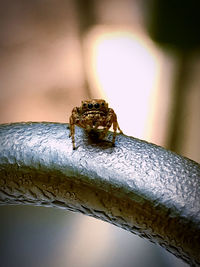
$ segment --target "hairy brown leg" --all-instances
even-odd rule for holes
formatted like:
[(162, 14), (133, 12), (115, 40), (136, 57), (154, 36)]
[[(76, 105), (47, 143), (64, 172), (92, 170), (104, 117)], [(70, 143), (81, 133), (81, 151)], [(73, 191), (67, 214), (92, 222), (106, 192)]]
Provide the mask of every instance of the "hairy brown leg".
[(107, 135), (108, 131), (110, 128), (113, 122), (113, 112), (110, 112), (110, 113), (107, 118), (105, 124), (105, 126), (102, 132), (101, 131), (100, 139), (102, 139)]
[(106, 122), (105, 126), (102, 131), (99, 138), (102, 139), (107, 135), (108, 131), (112, 124), (112, 118), (110, 117), (108, 117)]
[(71, 115), (70, 120), (70, 132), (69, 137), (73, 138), (72, 139), (73, 150), (74, 148), (75, 150), (75, 124), (73, 119)]
[(118, 126), (118, 125), (117, 121), (114, 121), (113, 124), (113, 131), (114, 129), (113, 136), (113, 141), (112, 139), (113, 146), (115, 144), (116, 134)]
[(117, 127), (120, 133), (123, 134), (122, 130), (120, 128), (118, 123), (117, 122)]
[(123, 133), (119, 126), (118, 122), (117, 121), (117, 117), (115, 113), (113, 111), (113, 130), (114, 130), (112, 143), (114, 144), (115, 143), (117, 128), (121, 134), (122, 133)]
[(113, 124), (113, 129), (114, 133), (113, 134), (113, 138), (112, 143), (114, 144), (115, 142), (117, 129), (119, 129), (120, 133), (122, 133), (122, 132), (119, 126), (117, 121), (117, 117), (113, 109), (110, 108), (109, 111), (106, 122), (106, 125), (104, 129), (101, 134), (100, 138), (104, 138), (107, 134), (108, 131), (112, 124)]

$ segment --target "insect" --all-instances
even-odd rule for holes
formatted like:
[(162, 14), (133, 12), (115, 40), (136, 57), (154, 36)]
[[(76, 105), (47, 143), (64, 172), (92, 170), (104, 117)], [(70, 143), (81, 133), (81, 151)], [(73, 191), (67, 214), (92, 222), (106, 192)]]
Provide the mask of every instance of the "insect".
[(123, 133), (120, 128), (117, 121), (117, 117), (113, 109), (108, 107), (108, 103), (105, 100), (101, 99), (93, 99), (89, 100), (85, 100), (81, 102), (81, 106), (73, 108), (72, 113), (69, 120), (70, 128), (70, 135), (69, 135), (72, 139), (73, 149), (75, 149), (75, 125), (79, 126), (83, 128), (88, 132), (97, 130), (101, 126), (102, 130), (99, 137), (101, 139), (105, 137), (106, 136), (109, 129), (112, 125), (113, 123), (113, 130), (114, 130), (112, 142), (114, 145), (116, 136), (117, 128), (121, 134), (122, 133)]

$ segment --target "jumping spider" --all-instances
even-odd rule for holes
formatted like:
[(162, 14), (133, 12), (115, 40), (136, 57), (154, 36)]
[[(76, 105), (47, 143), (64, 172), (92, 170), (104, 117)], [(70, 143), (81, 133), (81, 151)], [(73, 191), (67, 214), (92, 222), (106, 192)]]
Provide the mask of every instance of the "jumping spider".
[(114, 130), (112, 143), (114, 144), (115, 142), (117, 128), (121, 134), (122, 132), (117, 121), (117, 117), (113, 109), (108, 107), (108, 102), (107, 104), (105, 100), (99, 99), (90, 99), (92, 100), (88, 100), (82, 101), (81, 107), (77, 107), (73, 108), (72, 113), (69, 120), (70, 126), (70, 135), (69, 135), (72, 139), (73, 149), (75, 149), (75, 125), (79, 126), (83, 128), (88, 132), (99, 129), (98, 128), (98, 127), (102, 127), (103, 128), (100, 134), (100, 139), (104, 138), (106, 136), (109, 129), (112, 125), (113, 123), (113, 130)]

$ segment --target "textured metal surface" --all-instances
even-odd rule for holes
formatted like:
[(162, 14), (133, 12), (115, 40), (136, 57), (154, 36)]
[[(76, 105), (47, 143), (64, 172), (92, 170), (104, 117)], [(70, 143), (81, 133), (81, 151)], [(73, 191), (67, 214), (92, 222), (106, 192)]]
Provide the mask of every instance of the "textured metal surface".
[(115, 147), (111, 146), (112, 134), (108, 135), (107, 141), (98, 142), (95, 138), (91, 139), (83, 130), (77, 127), (75, 140), (77, 149), (73, 151), (69, 131), (68, 124), (44, 123), (21, 123), (17, 124), (0, 125), (0, 204), (27, 204), (59, 207), (81, 212), (112, 223), (157, 243), (192, 265), (198, 265), (200, 261), (200, 165), (190, 160), (152, 144), (136, 139), (122, 135), (117, 135)]

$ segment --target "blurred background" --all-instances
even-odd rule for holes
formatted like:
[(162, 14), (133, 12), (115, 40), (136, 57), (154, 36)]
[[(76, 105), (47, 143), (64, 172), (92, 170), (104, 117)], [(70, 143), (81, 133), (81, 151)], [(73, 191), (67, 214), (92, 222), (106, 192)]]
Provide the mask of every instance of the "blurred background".
[[(200, 163), (199, 143), (200, 115), (200, 55), (199, 51), (200, 43), (200, 1), (154, 0), (28, 0), (0, 0), (0, 123), (31, 121), (67, 122), (73, 107), (80, 105), (81, 100), (89, 98), (105, 98), (117, 114), (120, 127), (124, 133), (165, 147)], [(47, 208), (14, 207), (0, 207), (0, 267), (26, 266), (91, 267), (120, 267), (173, 266), (182, 267), (189, 266), (160, 247), (112, 225), (86, 216), (65, 211)]]

